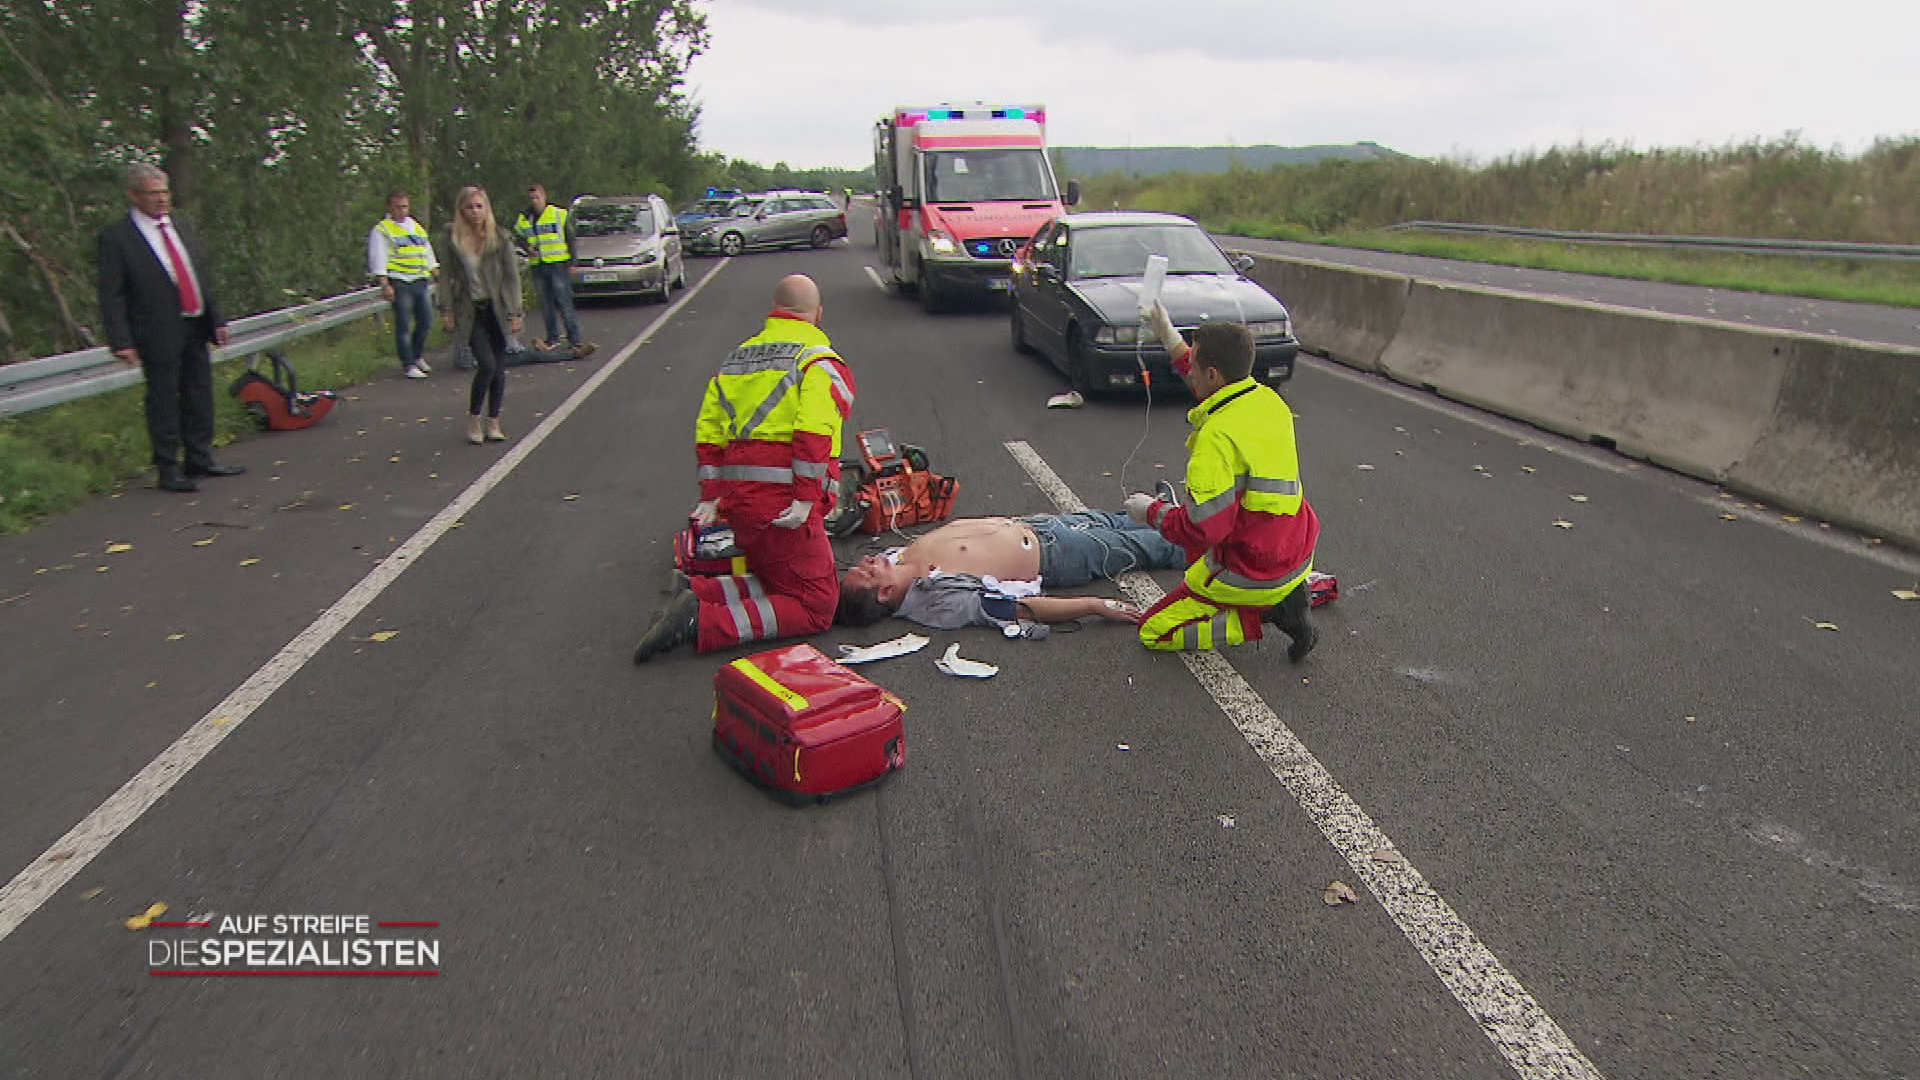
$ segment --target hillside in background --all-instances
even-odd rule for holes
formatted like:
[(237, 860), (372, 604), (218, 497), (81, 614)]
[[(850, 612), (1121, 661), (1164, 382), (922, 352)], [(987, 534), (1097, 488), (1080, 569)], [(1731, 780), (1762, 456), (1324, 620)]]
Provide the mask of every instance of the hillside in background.
[(1055, 147), (1055, 161), (1066, 174), (1083, 177), (1114, 173), (1138, 176), (1154, 176), (1174, 172), (1201, 174), (1224, 173), (1234, 166), (1258, 171), (1276, 165), (1312, 164), (1328, 160), (1368, 161), (1404, 158), (1401, 154), (1368, 141), (1353, 144), (1294, 147), (1263, 145), (1240, 147), (1143, 147), (1127, 148)]

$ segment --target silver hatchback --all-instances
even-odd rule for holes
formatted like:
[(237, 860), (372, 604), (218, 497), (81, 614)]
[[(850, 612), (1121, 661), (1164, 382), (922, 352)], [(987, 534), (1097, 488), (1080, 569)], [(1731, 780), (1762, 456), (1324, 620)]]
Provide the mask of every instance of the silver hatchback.
[(690, 250), (733, 256), (748, 250), (800, 246), (820, 248), (848, 234), (845, 211), (827, 195), (818, 192), (778, 191), (743, 198), (727, 216), (699, 222), (687, 238)]
[(572, 203), (573, 257), (570, 276), (575, 296), (651, 294), (664, 302), (670, 299), (674, 288), (685, 287), (685, 270), (678, 227), (670, 208), (658, 195), (583, 196)]

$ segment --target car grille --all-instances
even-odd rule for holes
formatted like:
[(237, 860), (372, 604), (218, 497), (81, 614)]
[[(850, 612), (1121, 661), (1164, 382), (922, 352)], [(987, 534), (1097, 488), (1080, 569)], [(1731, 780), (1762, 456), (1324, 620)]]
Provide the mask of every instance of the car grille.
[(588, 268), (608, 267), (632, 265), (637, 261), (637, 257), (631, 256), (617, 257), (596, 258), (577, 261), (576, 265)]
[(1024, 241), (1018, 238), (982, 238), (964, 242), (971, 257), (985, 259), (1011, 259), (1014, 253)]

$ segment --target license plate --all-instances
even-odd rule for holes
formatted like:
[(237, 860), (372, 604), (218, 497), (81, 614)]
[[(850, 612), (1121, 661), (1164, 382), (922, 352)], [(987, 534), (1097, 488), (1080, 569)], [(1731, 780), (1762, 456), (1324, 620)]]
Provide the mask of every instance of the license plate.
[(1010, 283), (1008, 279), (988, 279), (987, 286), (990, 291), (1003, 291), (1009, 289)]
[(605, 283), (617, 281), (618, 275), (611, 272), (593, 272), (589, 271), (581, 273), (581, 280), (585, 283)]

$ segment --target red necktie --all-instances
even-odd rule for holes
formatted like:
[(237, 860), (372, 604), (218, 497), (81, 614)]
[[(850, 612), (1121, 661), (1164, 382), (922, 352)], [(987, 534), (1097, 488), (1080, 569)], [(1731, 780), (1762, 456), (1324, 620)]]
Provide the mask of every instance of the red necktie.
[(194, 317), (201, 314), (201, 301), (192, 276), (181, 251), (175, 242), (166, 222), (164, 219), (157, 222), (171, 262), (180, 296), (183, 317)]

